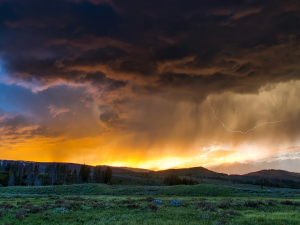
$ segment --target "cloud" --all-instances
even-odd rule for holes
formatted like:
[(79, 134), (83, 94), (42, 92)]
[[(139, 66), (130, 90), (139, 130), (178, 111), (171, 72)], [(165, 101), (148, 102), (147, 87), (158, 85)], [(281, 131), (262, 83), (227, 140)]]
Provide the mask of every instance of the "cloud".
[[(14, 145), (17, 143), (20, 144), (25, 142), (30, 139), (34, 138), (38, 134), (41, 129), (40, 125), (36, 122), (34, 118), (26, 115), (8, 113), (3, 111), (1, 116), (0, 117), (0, 130), (1, 148), (5, 150), (6, 149), (10, 149)], [(0, 111), (0, 116), (1, 114), (1, 109)]]
[(22, 115), (21, 114), (13, 115), (12, 115), (7, 114), (1, 117), (0, 118), (0, 128), (3, 129), (1, 130), (7, 134), (20, 134), (28, 132), (26, 131), (31, 131), (37, 129), (38, 126), (36, 124), (33, 118)]
[(69, 112), (70, 110), (66, 108), (59, 108), (53, 105), (49, 105), (48, 108), (50, 109), (50, 113), (53, 114), (52, 118), (54, 118), (59, 115), (65, 113)]
[[(134, 163), (151, 158), (152, 162), (157, 155), (167, 158), (193, 159), (204, 152), (203, 147), (219, 142), (223, 144), (221, 149), (239, 152), (225, 157), (226, 152), (220, 152), (227, 160), (231, 157), (260, 159), (279, 152), (272, 147), (279, 144), (282, 148), (292, 145), (299, 145), (299, 121), (263, 126), (246, 136), (238, 136), (224, 130), (212, 115), (206, 100), (209, 95), (216, 113), (230, 129), (245, 130), (265, 121), (298, 118), (300, 110), (297, 103), (299, 94), (300, 27), (300, 3), (292, 0), (282, 1), (229, 1), (215, 0), (211, 1), (154, 0), (150, 2), (131, 0), (125, 2), (121, 0), (46, 0), (41, 2), (16, 0), (11, 1), (1, 0), (0, 5), (0, 32), (1, 80), (0, 97), (6, 97), (1, 105), (6, 111), (15, 112), (12, 116), (28, 115), (35, 120), (27, 127), (33, 131), (25, 131), (26, 127), (9, 129), (20, 129), (13, 134), (27, 132), (29, 141), (34, 141), (36, 137), (58, 140), (55, 146), (45, 150), (55, 156), (53, 148), (58, 152), (60, 148), (68, 149), (63, 153), (69, 155), (68, 148), (95, 155), (94, 161), (111, 162), (118, 156), (130, 161), (121, 150), (134, 155)], [(78, 145), (71, 141), (82, 139), (90, 145), (90, 150), (81, 145), (81, 149), (76, 149)], [(60, 121), (53, 119), (72, 111)], [(205, 163), (214, 160), (214, 155), (210, 155)], [(107, 153), (94, 153), (105, 148)], [(21, 118), (14, 119), (21, 124)], [(190, 160), (196, 164), (202, 162)], [(62, 145), (62, 140), (69, 144)], [(7, 116), (5, 124), (9, 121)]]

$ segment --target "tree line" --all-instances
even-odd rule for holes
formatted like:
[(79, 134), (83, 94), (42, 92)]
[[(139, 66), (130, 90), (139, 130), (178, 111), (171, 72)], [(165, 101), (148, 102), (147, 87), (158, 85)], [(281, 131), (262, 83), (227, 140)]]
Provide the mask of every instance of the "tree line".
[(172, 174), (169, 176), (165, 176), (163, 182), (164, 180), (164, 184), (169, 185), (192, 185), (199, 184), (199, 182), (190, 178), (188, 179), (185, 177), (181, 178), (176, 174)]
[(108, 166), (99, 166), (93, 167), (86, 165), (81, 165), (79, 172), (76, 169), (72, 170), (67, 164), (51, 163), (46, 166), (45, 171), (41, 172), (38, 164), (34, 163), (23, 164), (18, 162), (14, 163), (8, 162), (0, 173), (0, 186), (30, 186), (53, 185), (64, 185), (68, 184), (91, 183), (104, 183), (111, 184), (112, 180), (112, 169)]

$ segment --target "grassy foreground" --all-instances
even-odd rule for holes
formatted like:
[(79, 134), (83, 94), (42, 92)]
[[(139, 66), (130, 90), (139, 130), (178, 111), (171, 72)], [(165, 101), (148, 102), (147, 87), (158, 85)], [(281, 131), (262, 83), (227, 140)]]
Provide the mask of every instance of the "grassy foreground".
[[(300, 224), (300, 202), (297, 196), (291, 197), (271, 197), (265, 194), (251, 193), (238, 192), (229, 187), (213, 185), (180, 186), (172, 187), (156, 187), (114, 186), (90, 184), (82, 185), (59, 186), (53, 187), (14, 187), (0, 188), (0, 225), (5, 224), (123, 224), (244, 224)], [(171, 200), (179, 200), (185, 205), (179, 206), (168, 206)], [(155, 199), (162, 201), (162, 206), (157, 206), (151, 202)]]

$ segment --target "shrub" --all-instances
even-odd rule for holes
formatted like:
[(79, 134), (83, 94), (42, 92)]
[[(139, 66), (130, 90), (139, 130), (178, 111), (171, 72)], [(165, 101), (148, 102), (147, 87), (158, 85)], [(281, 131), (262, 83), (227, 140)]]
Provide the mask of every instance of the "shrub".
[(200, 209), (204, 207), (207, 203), (206, 200), (200, 200), (200, 201), (197, 205), (196, 203), (195, 209)]
[(269, 206), (273, 206), (277, 204), (278, 202), (278, 201), (271, 199), (267, 201), (267, 203)]
[(207, 203), (203, 208), (204, 211), (217, 212), (218, 210), (218, 208), (213, 204)]
[(47, 218), (50, 218), (53, 214), (49, 212), (45, 212), (43, 215)]
[(32, 214), (38, 213), (43, 211), (42, 208), (39, 207), (31, 204), (32, 205), (27, 205), (26, 208), (29, 213), (34, 213)]
[(96, 199), (88, 198), (90, 199), (86, 199), (84, 202), (84, 204), (89, 204), (94, 205), (92, 204), (97, 204), (99, 201)]
[(49, 199), (52, 200), (57, 200), (61, 197), (53, 195), (49, 195)]
[(131, 199), (125, 199), (127, 200), (122, 200), (121, 203), (124, 204), (132, 204), (136, 202), (135, 200)]
[(285, 205), (290, 205), (299, 206), (300, 204), (299, 202), (297, 202), (289, 200), (284, 200), (280, 202), (280, 204)]
[(140, 200), (143, 201), (151, 202), (156, 199), (153, 198), (151, 197), (147, 197)]
[(197, 203), (198, 208), (201, 207), (201, 208), (205, 206), (207, 203), (207, 199), (205, 198), (201, 198), (198, 200), (200, 200), (198, 204)]
[(223, 199), (219, 202), (218, 207), (224, 209), (229, 209), (231, 207), (231, 203), (234, 201), (231, 199)]
[(23, 218), (27, 217), (27, 212), (24, 210), (22, 210), (15, 213), (15, 218), (18, 219), (25, 219)]
[(59, 200), (55, 201), (55, 204), (60, 205), (60, 204), (64, 204), (66, 202), (63, 200)]
[(209, 219), (209, 214), (207, 213), (205, 213), (201, 215), (202, 219)]
[(129, 205), (128, 203), (127, 208), (132, 209), (138, 209), (141, 207), (139, 205), (132, 203), (130, 204)]
[(217, 224), (218, 225), (223, 225), (227, 223), (227, 221), (226, 220), (222, 218)]
[(54, 205), (49, 202), (46, 202), (42, 203), (38, 205), (39, 207), (39, 209), (40, 207), (42, 211), (46, 211), (47, 210), (56, 207)]
[(289, 200), (284, 200), (280, 202), (280, 204), (287, 205), (293, 205), (293, 202)]
[(63, 198), (66, 200), (79, 201), (85, 201), (86, 199), (80, 196), (69, 196), (71, 197), (67, 197)]
[(262, 206), (260, 205), (265, 205), (264, 202), (263, 202), (260, 200), (255, 200), (257, 201), (253, 200), (248, 200), (244, 202), (244, 206), (249, 207), (256, 208)]
[(151, 203), (148, 205), (148, 209), (153, 212), (159, 211), (159, 206), (158, 206), (153, 203)]
[(95, 209), (103, 209), (104, 207), (104, 205), (99, 203), (95, 203), (91, 206)]
[(220, 215), (224, 217), (236, 216), (240, 216), (243, 215), (239, 212), (232, 210), (228, 210), (221, 212), (221, 214)]
[[(82, 203), (78, 202), (69, 202), (67, 207), (65, 208), (72, 210), (78, 210), (84, 205)], [(93, 207), (92, 205), (90, 208)]]
[(1, 209), (6, 211), (10, 209), (17, 208), (15, 206), (9, 203), (5, 202), (1, 203), (0, 204), (0, 209)]
[(25, 206), (31, 203), (30, 202), (29, 200), (24, 200), (26, 201), (17, 201), (17, 204), (20, 209), (22, 206)]

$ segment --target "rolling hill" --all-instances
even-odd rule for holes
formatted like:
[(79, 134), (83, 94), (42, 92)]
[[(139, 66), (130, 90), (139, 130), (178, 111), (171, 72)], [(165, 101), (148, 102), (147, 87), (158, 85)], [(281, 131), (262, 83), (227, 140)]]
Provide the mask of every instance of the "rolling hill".
[(207, 169), (203, 167), (192, 167), (192, 168), (174, 169), (163, 170), (154, 172), (153, 173), (160, 176), (165, 176), (176, 173), (178, 176), (185, 176), (204, 177), (214, 177), (227, 176), (227, 174), (222, 173), (218, 173)]
[[(291, 172), (283, 170), (276, 170), (272, 169), (268, 170), (259, 170), (259, 168), (248, 164), (235, 163), (231, 164), (224, 164), (212, 169), (215, 171), (207, 169), (203, 167), (196, 167), (177, 169), (170, 169), (158, 171), (153, 171), (145, 169), (125, 167), (113, 167), (111, 166), (113, 174), (133, 175), (136, 174), (135, 176), (142, 173), (148, 173), (155, 176), (167, 176), (172, 174), (176, 174), (179, 176), (186, 176), (206, 178), (217, 178), (222, 177), (230, 180), (235, 179), (249, 180), (264, 179), (275, 179), (300, 181), (300, 173)], [(44, 172), (47, 165), (53, 163), (39, 162), (18, 161), (10, 160), (0, 160), (0, 171), (3, 171), (5, 167), (8, 163), (18, 163), (21, 165), (31, 164), (35, 165), (38, 164), (39, 166), (40, 172)], [(79, 171), (82, 164), (68, 163), (58, 163), (61, 165), (67, 165), (70, 169)], [(248, 170), (255, 170), (255, 172), (249, 172), (243, 175), (239, 175), (235, 174), (227, 176), (227, 173), (231, 174), (238, 170), (240, 174)], [(107, 165), (103, 165), (104, 167)]]
[(283, 170), (277, 170), (271, 169), (269, 170), (262, 170), (255, 172), (250, 173), (243, 175), (246, 177), (257, 177), (267, 179), (280, 179), (289, 180), (300, 181), (300, 173), (291, 172)]

